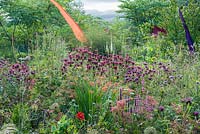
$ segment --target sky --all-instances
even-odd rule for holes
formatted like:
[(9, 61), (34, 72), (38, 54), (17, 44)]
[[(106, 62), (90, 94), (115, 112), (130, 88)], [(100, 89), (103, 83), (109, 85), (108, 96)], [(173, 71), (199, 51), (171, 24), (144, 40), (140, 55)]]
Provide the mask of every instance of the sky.
[(84, 5), (84, 9), (87, 10), (96, 10), (102, 12), (106, 11), (111, 10), (115, 11), (118, 10), (118, 5), (121, 3), (117, 1), (119, 0), (81, 0), (79, 1), (83, 2)]

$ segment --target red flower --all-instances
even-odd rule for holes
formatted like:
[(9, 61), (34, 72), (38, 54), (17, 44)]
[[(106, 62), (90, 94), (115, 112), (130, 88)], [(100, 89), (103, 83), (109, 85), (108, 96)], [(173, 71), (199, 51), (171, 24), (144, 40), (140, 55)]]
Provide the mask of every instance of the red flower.
[(152, 30), (152, 34), (156, 36), (158, 36), (159, 33), (162, 33), (166, 35), (167, 33), (166, 29), (158, 27), (159, 26), (154, 26)]
[(76, 114), (76, 118), (78, 118), (80, 120), (84, 120), (85, 118), (84, 113), (83, 112), (79, 112)]

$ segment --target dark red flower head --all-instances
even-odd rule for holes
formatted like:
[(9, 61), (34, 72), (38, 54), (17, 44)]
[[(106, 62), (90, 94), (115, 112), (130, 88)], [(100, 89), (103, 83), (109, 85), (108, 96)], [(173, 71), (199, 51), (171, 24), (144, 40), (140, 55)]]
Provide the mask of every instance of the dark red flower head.
[(158, 27), (159, 26), (154, 26), (151, 33), (156, 36), (158, 36), (159, 33), (163, 33), (165, 36), (167, 33), (166, 29)]
[(84, 113), (83, 112), (79, 112), (76, 114), (76, 118), (80, 120), (84, 120), (85, 118)]

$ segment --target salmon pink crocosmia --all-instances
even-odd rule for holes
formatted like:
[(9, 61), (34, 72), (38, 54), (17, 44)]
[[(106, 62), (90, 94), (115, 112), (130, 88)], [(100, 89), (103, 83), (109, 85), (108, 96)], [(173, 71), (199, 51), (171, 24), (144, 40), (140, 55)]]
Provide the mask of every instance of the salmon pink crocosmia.
[(111, 108), (111, 112), (118, 112), (119, 110), (120, 109), (116, 106), (112, 107)]
[(84, 113), (83, 112), (79, 112), (76, 114), (76, 118), (80, 120), (84, 120), (85, 118)]
[(117, 101), (117, 107), (120, 109), (124, 109), (124, 108), (126, 104), (126, 100), (121, 100)]

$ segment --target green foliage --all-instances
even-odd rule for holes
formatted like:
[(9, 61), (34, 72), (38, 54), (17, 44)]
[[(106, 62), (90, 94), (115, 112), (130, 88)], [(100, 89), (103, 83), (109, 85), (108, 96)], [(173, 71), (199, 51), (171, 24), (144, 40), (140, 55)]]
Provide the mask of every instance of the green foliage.
[[(174, 58), (174, 53), (178, 53), (179, 49), (175, 47), (174, 43), (168, 40), (167, 39), (167, 38), (163, 36), (155, 37), (151, 36), (153, 37), (147, 37), (146, 36), (147, 40), (143, 45), (143, 46), (134, 47), (132, 50), (132, 52), (128, 52), (132, 55), (138, 55), (133, 58), (136, 60), (146, 61), (151, 63), (155, 62), (159, 60), (166, 61), (170, 60)], [(139, 48), (139, 52), (138, 50)]]
[[(16, 25), (21, 24), (25, 26), (25, 27), (22, 28), (29, 27), (33, 27), (37, 30), (40, 27), (44, 28), (44, 27), (48, 28), (47, 27), (53, 24), (59, 26), (60, 26), (66, 23), (59, 13), (56, 8), (54, 8), (52, 4), (48, 1), (43, 1), (25, 0), (27, 1), (21, 0), (4, 0), (2, 1), (1, 1), (0, 5), (4, 12), (8, 14), (6, 15), (10, 17), (9, 18), (8, 24), (11, 25)], [(63, 4), (63, 5), (68, 3), (69, 2), (71, 1), (67, 0), (66, 0), (59, 3)]]
[[(142, 45), (147, 42), (146, 36), (149, 36), (151, 32), (152, 27), (155, 25), (162, 27), (167, 30), (167, 36), (166, 40), (169, 40), (169, 42), (173, 42), (174, 44), (179, 45), (186, 44), (185, 33), (180, 20), (178, 12), (178, 8), (181, 7), (187, 24), (191, 33), (193, 39), (196, 44), (198, 44), (199, 40), (199, 24), (198, 26), (199, 18), (199, 5), (199, 1), (193, 0), (187, 2), (183, 0), (169, 0), (171, 1), (155, 0), (152, 1), (148, 0), (138, 0), (130, 1), (132, 0), (127, 1), (121, 0), (122, 4), (120, 6), (120, 11), (118, 12), (122, 13), (122, 17), (128, 20), (132, 33), (131, 37), (133, 42), (134, 42), (133, 45), (138, 45), (138, 44)], [(197, 49), (200, 46), (196, 45)]]
[(12, 120), (14, 124), (16, 124), (17, 127), (19, 131), (19, 133), (28, 133), (30, 129), (30, 121), (28, 113), (29, 113), (29, 109), (28, 106), (27, 106), (23, 104), (16, 104), (18, 105), (14, 106), (12, 113), (12, 115), (11, 120)]
[(1, 128), (0, 133), (0, 134), (4, 134), (7, 133), (12, 134), (16, 134), (17, 130), (18, 131), (15, 125), (16, 124), (6, 124)]
[[(0, 41), (1, 46), (6, 47), (12, 48), (13, 54), (11, 57), (18, 52), (24, 52), (29, 53), (29, 50), (33, 51), (37, 45), (41, 45), (42, 40), (42, 36), (49, 33), (53, 33), (56, 35), (62, 36), (64, 40), (72, 41), (74, 44), (78, 43), (75, 39), (71, 29), (65, 21), (58, 10), (48, 1), (20, 0), (2, 0), (0, 3), (1, 10), (0, 33), (3, 38)], [(71, 4), (72, 0), (67, 0), (63, 1), (58, 2), (65, 7), (72, 17), (74, 17), (78, 24), (82, 27), (83, 23), (79, 23), (86, 18), (83, 12), (78, 9), (82, 7), (73, 8), (75, 7), (71, 7), (76, 4)], [(1, 56), (9, 56), (9, 51)]]
[(123, 17), (127, 19), (131, 22), (131, 25), (136, 27), (142, 24), (146, 23), (150, 23), (152, 25), (156, 25), (158, 22), (158, 18), (161, 14), (160, 10), (166, 7), (167, 5), (167, 3), (162, 1), (163, 0), (133, 0), (135, 1), (127, 0), (121, 0), (119, 1), (123, 3), (120, 6), (121, 10), (118, 12), (123, 13)]
[(101, 54), (105, 54), (109, 52), (110, 51), (112, 50), (108, 49), (105, 49), (109, 47), (110, 47), (111, 43), (111, 36), (109, 32), (109, 30), (106, 26), (102, 25), (104, 26), (98, 25), (97, 23), (92, 25), (87, 29), (87, 36), (89, 40), (89, 44), (92, 48), (94, 50), (99, 50), (97, 51)]
[(114, 50), (109, 53), (118, 54), (123, 54), (125, 56), (127, 49), (126, 47), (130, 47), (132, 44), (132, 39), (130, 37), (132, 34), (130, 30), (130, 28), (125, 20), (121, 20), (120, 18), (116, 18), (111, 24), (110, 32), (112, 36), (112, 49)]
[[(199, 52), (199, 9), (199, 1), (195, 0), (188, 1), (187, 6), (184, 0), (171, 0), (167, 1), (163, 0), (121, 0), (120, 13), (125, 19), (116, 18), (113, 22), (109, 23), (97, 18), (84, 14), (81, 3), (70, 0), (57, 0), (70, 14), (85, 31), (89, 40), (88, 45), (94, 50), (99, 50), (98, 54), (91, 52), (86, 49), (73, 49), (80, 45), (74, 37), (71, 30), (61, 16), (58, 10), (48, 1), (22, 0), (0, 0), (0, 45), (0, 55), (3, 57), (14, 57), (18, 60), (20, 60), (17, 64), (24, 62), (31, 70), (35, 70), (28, 80), (34, 80), (32, 85), (25, 80), (25, 77), (18, 79), (17, 75), (22, 68), (12, 68), (12, 62), (6, 62), (0, 59), (0, 125), (1, 129), (0, 133), (4, 133), (8, 130), (11, 133), (18, 130), (18, 133), (64, 134), (67, 133), (71, 134), (86, 133), (92, 134), (101, 133), (132, 133), (136, 134), (147, 133), (199, 133), (200, 102), (200, 81), (199, 77), (200, 73)], [(182, 11), (196, 45), (196, 53), (193, 55), (189, 55), (184, 47), (185, 41), (185, 34), (178, 13), (179, 6)], [(167, 29), (167, 35), (151, 36), (151, 29), (154, 24)], [(83, 120), (77, 116), (78, 111), (85, 115)], [(141, 96), (141, 103), (137, 104), (136, 95)], [(8, 75), (11, 68), (17, 71)], [(153, 108), (146, 105), (154, 103)], [(21, 60), (26, 58), (27, 54), (30, 60)], [(139, 107), (139, 112), (136, 111), (135, 107)], [(130, 78), (131, 83), (125, 79)], [(122, 97), (126, 102), (120, 101)], [(102, 73), (107, 70), (109, 73)], [(134, 62), (129, 61), (134, 58)], [(129, 71), (125, 70), (127, 68), (131, 69)], [(149, 100), (144, 98), (149, 96)], [(65, 58), (68, 52), (69, 56)], [(137, 83), (132, 80), (138, 80)], [(107, 54), (115, 54), (114, 56)], [(11, 54), (11, 47), (13, 51)]]
[(59, 122), (58, 121), (57, 126), (52, 126), (51, 131), (53, 134), (78, 134), (78, 129), (74, 123), (76, 123), (72, 120), (74, 119), (68, 118), (66, 117), (68, 116), (63, 116)]
[(183, 17), (184, 15), (185, 20), (190, 32), (194, 42), (198, 43), (199, 41), (199, 26), (198, 24), (200, 16), (199, 18), (199, 16), (200, 8), (199, 10), (200, 2), (193, 0), (189, 1), (188, 4), (188, 5), (182, 4), (177, 0), (170, 0), (169, 4), (167, 5), (170, 5), (161, 11), (162, 12), (159, 23), (161, 26), (167, 29), (168, 34), (167, 38), (172, 41), (176, 44), (186, 44), (186, 41), (184, 29), (182, 26), (178, 12), (178, 8), (181, 7), (182, 7)]
[(131, 38), (134, 46), (139, 44), (141, 45), (143, 44), (145, 40), (145, 36), (150, 35), (152, 27), (155, 25), (159, 24), (159, 17), (161, 16), (162, 12), (160, 12), (163, 8), (164, 10), (166, 6), (167, 8), (167, 2), (164, 2), (160, 0), (133, 0), (135, 1), (129, 0), (121, 0), (122, 4), (121, 2), (119, 13), (123, 14), (122, 15), (121, 17), (125, 18), (129, 22), (128, 24), (132, 33)]
[(76, 97), (75, 99), (79, 107), (78, 106), (79, 110), (85, 114), (85, 119), (91, 121), (98, 120), (94, 118), (96, 117), (99, 113), (100, 112), (99, 109), (102, 108), (102, 104), (105, 102), (101, 99), (103, 98), (102, 95), (101, 90), (100, 90), (96, 87), (92, 86), (86, 81), (82, 79), (79, 79), (74, 87), (76, 95)]

